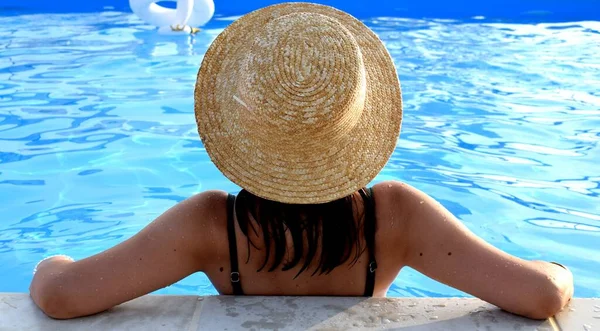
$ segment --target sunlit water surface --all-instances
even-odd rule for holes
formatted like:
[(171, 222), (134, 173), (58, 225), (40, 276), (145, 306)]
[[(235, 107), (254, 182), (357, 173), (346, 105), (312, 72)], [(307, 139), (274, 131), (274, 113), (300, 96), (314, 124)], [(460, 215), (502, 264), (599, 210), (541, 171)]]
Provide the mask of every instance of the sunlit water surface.
[[(195, 37), (163, 37), (129, 13), (104, 12), (95, 14), (59, 15), (13, 15), (0, 18), (0, 292), (27, 291), (35, 262), (49, 255), (65, 253), (81, 259), (127, 239), (176, 202), (204, 189), (238, 190), (211, 163), (197, 135), (193, 110), (193, 87), (198, 66), (210, 42), (232, 19), (219, 17)], [(383, 39), (394, 58), (403, 87), (405, 111), (401, 138), (391, 160), (374, 182), (392, 179), (408, 182), (434, 196), (465, 222), (468, 227), (493, 245), (524, 258), (562, 261), (574, 271), (577, 297), (600, 296), (600, 218), (598, 162), (600, 158), (600, 22), (580, 22), (564, 24), (519, 24), (382, 18), (364, 21)], [(404, 270), (389, 291), (390, 296), (463, 296), (461, 292), (434, 282), (412, 270)], [(158, 293), (210, 294), (217, 293), (205, 276), (197, 273)]]

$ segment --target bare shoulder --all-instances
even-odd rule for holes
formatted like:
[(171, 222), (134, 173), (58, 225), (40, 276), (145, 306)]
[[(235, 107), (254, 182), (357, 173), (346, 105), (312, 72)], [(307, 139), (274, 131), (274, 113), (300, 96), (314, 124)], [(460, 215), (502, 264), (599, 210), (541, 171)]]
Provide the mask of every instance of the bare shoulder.
[(223, 245), (227, 229), (227, 211), (226, 207), (228, 193), (220, 190), (210, 190), (195, 195), (180, 203), (180, 215), (185, 215), (184, 218), (187, 218), (189, 223), (188, 232), (195, 234), (194, 247), (198, 255), (199, 260), (203, 261), (203, 264), (208, 267), (223, 251), (227, 251)]
[(198, 211), (202, 209), (209, 211), (213, 208), (217, 207), (217, 208), (225, 204), (228, 195), (225, 191), (217, 190), (209, 190), (194, 195), (180, 203), (181, 208), (190, 208)]
[(384, 181), (373, 186), (379, 232), (383, 240), (394, 243), (394, 255), (404, 263), (409, 264), (411, 256), (415, 250), (419, 250), (422, 243), (423, 234), (428, 228), (444, 222), (452, 216), (439, 202), (420, 190), (406, 183), (398, 181)]
[(414, 211), (418, 208), (421, 208), (425, 200), (431, 200), (428, 196), (414, 187), (406, 183), (398, 181), (384, 181), (373, 186), (373, 190), (377, 205), (378, 211), (382, 211), (382, 214), (387, 215), (392, 215), (397, 218), (407, 221), (414, 215)]
[[(226, 204), (228, 194), (220, 190), (209, 190), (195, 195), (183, 201), (174, 207), (176, 209), (172, 215), (187, 223), (185, 227), (189, 233), (194, 233), (203, 239), (204, 244), (207, 240), (212, 242), (214, 238), (222, 238), (218, 235), (226, 230), (226, 219), (227, 215)], [(216, 247), (210, 243), (208, 247)]]
[(395, 263), (404, 263), (406, 253), (408, 252), (408, 242), (406, 238), (409, 228), (409, 223), (414, 209), (414, 205), (418, 204), (414, 196), (413, 188), (408, 184), (398, 181), (384, 181), (373, 186), (373, 193), (376, 205), (377, 231), (377, 235), (380, 243), (395, 243), (393, 244), (386, 244), (383, 246), (394, 248), (385, 255), (396, 258)]
[(446, 214), (447, 212), (441, 203), (436, 200), (426, 193), (406, 183), (398, 181), (384, 181), (373, 186), (374, 194), (377, 202), (389, 207), (390, 212), (392, 209), (396, 215), (403, 218), (405, 222), (414, 221), (419, 221), (425, 212), (436, 212), (439, 214)]
[[(227, 193), (220, 190), (209, 190), (194, 195), (187, 199), (181, 202), (179, 208), (189, 212), (201, 213), (208, 216), (220, 214), (225, 212), (224, 206), (226, 205)], [(210, 222), (211, 218), (206, 218), (206, 221)]]
[(373, 186), (374, 193), (377, 197), (378, 200), (382, 195), (385, 201), (389, 200), (389, 201), (397, 203), (403, 207), (411, 209), (417, 207), (423, 203), (425, 199), (431, 199), (428, 195), (416, 188), (406, 183), (399, 181), (384, 181)]
[(226, 205), (227, 193), (219, 190), (209, 190), (194, 195), (178, 203), (165, 212), (161, 217), (168, 219), (163, 223), (170, 224), (176, 224), (187, 228), (197, 226), (205, 227), (220, 224), (220, 216), (226, 215)]
[(226, 208), (227, 193), (219, 190), (210, 190), (196, 194), (181, 202), (172, 208), (173, 216), (187, 220), (203, 227), (220, 225), (221, 221), (221, 216), (226, 215)]

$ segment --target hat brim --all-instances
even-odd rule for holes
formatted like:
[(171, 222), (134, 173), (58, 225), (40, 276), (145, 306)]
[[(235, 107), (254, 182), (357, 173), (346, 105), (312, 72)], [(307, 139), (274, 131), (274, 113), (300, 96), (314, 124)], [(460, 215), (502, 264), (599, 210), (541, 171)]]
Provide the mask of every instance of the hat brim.
[[(269, 200), (297, 204), (312, 204), (329, 202), (349, 195), (368, 184), (384, 167), (395, 148), (400, 131), (402, 116), (402, 106), (400, 85), (393, 61), (384, 45), (377, 35), (356, 18), (332, 7), (308, 3), (284, 3), (263, 8), (245, 15), (228, 26), (215, 40), (206, 52), (197, 76), (195, 91), (195, 111), (199, 134), (206, 150), (216, 167), (228, 178), (241, 187), (256, 195)], [(243, 48), (252, 30), (278, 17), (297, 12), (306, 12), (326, 15), (339, 21), (354, 37), (361, 50), (366, 76), (366, 98), (364, 108), (358, 123), (347, 136), (333, 143), (328, 142), (286, 155), (267, 152), (261, 149), (262, 143), (259, 137), (246, 130), (244, 124), (230, 107), (243, 107), (233, 101), (237, 87), (235, 79), (247, 50)]]

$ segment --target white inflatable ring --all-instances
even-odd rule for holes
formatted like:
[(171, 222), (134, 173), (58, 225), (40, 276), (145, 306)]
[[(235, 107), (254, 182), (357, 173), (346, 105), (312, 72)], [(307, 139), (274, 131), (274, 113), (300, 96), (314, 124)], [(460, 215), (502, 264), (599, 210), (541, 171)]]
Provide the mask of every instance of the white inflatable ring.
[(176, 1), (177, 5), (176, 9), (166, 8), (155, 3), (160, 0), (129, 0), (130, 7), (134, 13), (147, 23), (159, 27), (183, 26), (187, 25), (193, 27), (201, 26), (207, 23), (212, 17), (214, 13), (214, 4), (213, 0), (165, 0), (168, 1)]

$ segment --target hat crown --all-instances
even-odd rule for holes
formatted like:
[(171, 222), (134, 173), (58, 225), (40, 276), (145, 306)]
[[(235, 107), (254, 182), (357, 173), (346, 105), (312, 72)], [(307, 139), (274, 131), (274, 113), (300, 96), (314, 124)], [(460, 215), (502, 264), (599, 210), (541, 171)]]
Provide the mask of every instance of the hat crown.
[(273, 201), (297, 204), (324, 203), (345, 197), (366, 186), (386, 164), (395, 148), (402, 121), (402, 103), (400, 86), (393, 61), (379, 37), (360, 21), (348, 14), (331, 7), (316, 4), (291, 2), (269, 6), (244, 15), (224, 29), (207, 50), (198, 73), (194, 95), (196, 120), (204, 148), (211, 160), (222, 173), (236, 184), (255, 195)]
[(309, 148), (311, 144), (326, 139), (333, 142), (343, 137), (352, 130), (360, 118), (364, 106), (366, 93), (366, 75), (360, 48), (353, 36), (345, 27), (336, 20), (322, 14), (301, 12), (285, 15), (269, 21), (260, 31), (255, 31), (254, 38), (248, 41), (248, 51), (242, 61), (242, 73), (234, 97), (238, 114), (247, 127), (269, 145), (287, 144), (285, 150), (300, 148)]

